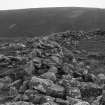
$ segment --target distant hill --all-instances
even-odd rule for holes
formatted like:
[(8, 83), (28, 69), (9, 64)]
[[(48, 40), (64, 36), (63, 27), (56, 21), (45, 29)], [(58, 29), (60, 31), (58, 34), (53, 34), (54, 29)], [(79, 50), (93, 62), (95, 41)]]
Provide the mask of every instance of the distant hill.
[(0, 37), (13, 37), (30, 36), (34, 36), (50, 34), (56, 32), (62, 32), (68, 30), (74, 30), (79, 31), (77, 30), (82, 30), (86, 31), (95, 29), (100, 28), (105, 29), (105, 11), (104, 9), (92, 8), (84, 8), (66, 7), (60, 7), (58, 8), (41, 8), (31, 9), (13, 10), (6, 10), (0, 11)]

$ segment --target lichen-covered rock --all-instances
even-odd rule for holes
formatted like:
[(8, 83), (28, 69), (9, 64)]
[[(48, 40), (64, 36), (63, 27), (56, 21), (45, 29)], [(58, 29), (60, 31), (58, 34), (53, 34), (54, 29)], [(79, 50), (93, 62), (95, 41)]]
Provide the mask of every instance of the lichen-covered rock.
[(12, 86), (19, 87), (20, 83), (21, 83), (21, 79), (17, 79), (19, 80), (13, 81), (10, 85), (9, 83), (10, 88)]
[(73, 78), (69, 75), (65, 76), (64, 77), (61, 81), (61, 83), (66, 89), (69, 85), (69, 87), (80, 87), (80, 82), (75, 78)]
[(8, 102), (2, 105), (35, 105), (30, 102), (18, 101), (16, 102)]
[(32, 61), (31, 61), (27, 63), (24, 67), (25, 72), (29, 75), (32, 75), (33, 72), (35, 68), (34, 69), (34, 65)]
[(100, 74), (99, 73), (97, 77), (100, 85), (103, 84), (105, 84), (105, 75), (101, 73)]
[(54, 102), (50, 101), (42, 104), (43, 105), (60, 105)]
[(44, 96), (43, 99), (44, 102), (53, 101), (55, 101), (55, 98), (50, 96)]
[(51, 80), (39, 78), (40, 77), (33, 76), (30, 81), (31, 86), (36, 86), (40, 84), (43, 85), (48, 86), (48, 87), (52, 85), (53, 83)]
[(16, 97), (18, 94), (18, 89), (17, 91), (16, 87), (10, 87), (9, 94), (10, 97)]
[(51, 72), (47, 72), (43, 74), (42, 73), (41, 77), (47, 79), (54, 81), (56, 81), (56, 77), (55, 73)]
[(5, 84), (2, 82), (0, 82), (0, 89), (2, 89), (3, 88)]
[(66, 95), (71, 97), (74, 98), (81, 98), (81, 93), (79, 88), (75, 87), (70, 87), (68, 88), (66, 93), (68, 93)]
[(30, 98), (31, 102), (33, 102), (35, 104), (39, 104), (43, 103), (44, 99), (43, 101), (43, 95), (39, 94), (35, 94), (34, 96), (33, 94)]
[(57, 64), (61, 64), (62, 62), (61, 58), (59, 56), (53, 55), (52, 57), (51, 55), (51, 60)]
[(32, 60), (35, 66), (36, 67), (40, 68), (42, 64), (41, 65), (42, 61), (41, 58), (37, 57), (34, 57), (33, 60)]
[(70, 101), (68, 102), (72, 105), (76, 104), (80, 101), (82, 100), (78, 99), (76, 99), (68, 96), (66, 97), (67, 101)]
[(32, 78), (29, 85), (31, 89), (32, 88), (38, 90), (44, 93), (47, 93), (47, 88), (51, 86), (53, 83), (51, 80), (39, 78), (35, 76), (33, 77)]
[(59, 97), (63, 97), (64, 95), (65, 90), (64, 87), (63, 87), (59, 85), (54, 84), (52, 85), (51, 86), (47, 88), (47, 94), (52, 96)]
[(55, 102), (61, 105), (69, 105), (70, 104), (68, 100), (65, 100), (60, 98), (56, 98)]
[(90, 96), (96, 97), (102, 94), (102, 87), (99, 86), (99, 85), (92, 83), (82, 83), (80, 88), (81, 94), (82, 97), (85, 98), (92, 97)]
[(64, 63), (63, 66), (63, 71), (67, 74), (72, 74), (73, 72), (73, 68), (74, 68), (72, 64)]
[(39, 91), (35, 90), (31, 89), (33, 90), (29, 89), (25, 91), (24, 94), (28, 95), (26, 96), (31, 96), (33, 94), (34, 95), (39, 93), (37, 92)]
[(24, 93), (26, 91), (29, 84), (29, 80), (27, 80), (23, 82), (20, 87), (19, 90), (20, 93)]
[(72, 78), (72, 75), (68, 74), (67, 75), (63, 75), (62, 77), (64, 80), (68, 80), (68, 82), (72, 80), (73, 76)]
[(100, 101), (102, 97), (103, 96), (99, 96), (90, 104), (93, 105), (100, 105)]
[(100, 100), (99, 99), (100, 104), (98, 105), (105, 105), (105, 93), (104, 91)]
[(25, 101), (29, 101), (29, 97), (25, 94), (23, 96), (22, 94), (21, 100)]
[(19, 94), (15, 97), (14, 97), (13, 101), (22, 101), (22, 94)]
[(58, 71), (57, 67), (56, 67), (53, 65), (51, 65), (49, 69), (49, 72), (57, 73)]
[(0, 79), (0, 89), (4, 89), (9, 88), (7, 87), (11, 84), (12, 80), (9, 76), (5, 76), (5, 77)]
[(81, 101), (75, 104), (73, 105), (91, 105), (87, 102)]

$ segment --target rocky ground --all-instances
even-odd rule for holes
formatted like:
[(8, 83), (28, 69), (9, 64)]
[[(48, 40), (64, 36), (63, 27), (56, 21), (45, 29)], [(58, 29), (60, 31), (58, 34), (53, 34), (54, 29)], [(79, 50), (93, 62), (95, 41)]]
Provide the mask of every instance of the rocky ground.
[(99, 31), (89, 32), (78, 31), (80, 32), (73, 31), (69, 31), (60, 33), (55, 33), (51, 35), (42, 37), (27, 38), (26, 40), (6, 43), (1, 43), (0, 46), (0, 105), (105, 105), (105, 57), (104, 53), (94, 52), (89, 52), (83, 49), (79, 49), (78, 45), (81, 40), (86, 40), (94, 38), (100, 35), (100, 36), (104, 36), (105, 32), (103, 31), (97, 30)]

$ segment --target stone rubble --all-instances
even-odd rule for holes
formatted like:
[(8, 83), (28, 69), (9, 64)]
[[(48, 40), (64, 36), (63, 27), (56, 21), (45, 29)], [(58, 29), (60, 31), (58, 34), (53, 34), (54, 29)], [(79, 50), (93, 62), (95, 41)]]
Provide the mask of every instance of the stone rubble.
[[(0, 105), (105, 105), (105, 72), (103, 71), (97, 74), (95, 73), (96, 68), (100, 63), (101, 62), (101, 66), (105, 66), (105, 62), (103, 62), (103, 56), (102, 58), (98, 57), (102, 55), (98, 54), (90, 54), (90, 56), (88, 52), (82, 50), (78, 50), (77, 47), (78, 44), (81, 39), (90, 39), (99, 35), (99, 32), (95, 32), (95, 36), (93, 32), (88, 32), (78, 31), (80, 32), (72, 31), (66, 31), (68, 32), (57, 33), (47, 36), (31, 38), (28, 39), (23, 42), (3, 44), (0, 47), (3, 50), (8, 49), (8, 52), (11, 48), (14, 52), (14, 55), (9, 55), (9, 53), (6, 55), (2, 53), (0, 55)], [(98, 62), (92, 62), (96, 60), (97, 58)]]

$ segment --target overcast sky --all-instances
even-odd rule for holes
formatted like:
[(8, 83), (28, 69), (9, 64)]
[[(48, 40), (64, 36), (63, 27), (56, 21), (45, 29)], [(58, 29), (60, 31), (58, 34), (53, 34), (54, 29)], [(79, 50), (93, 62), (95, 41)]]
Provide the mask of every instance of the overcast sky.
[(14, 9), (18, 9), (31, 8), (35, 8), (50, 7), (91, 7), (95, 8), (93, 7), (100, 8), (105, 8), (105, 0), (0, 0), (0, 10)]

